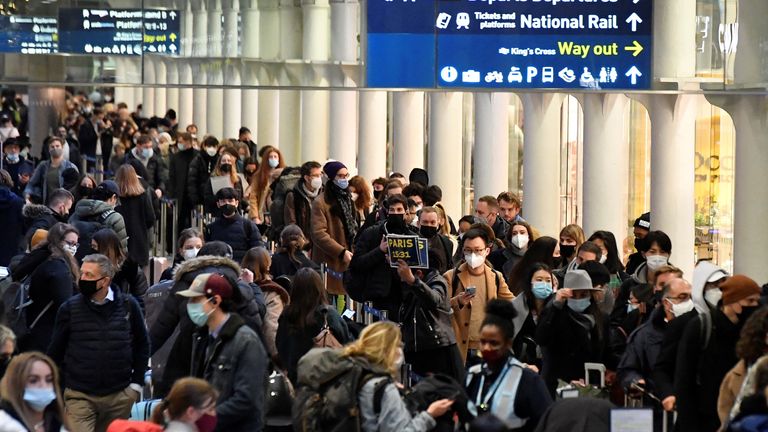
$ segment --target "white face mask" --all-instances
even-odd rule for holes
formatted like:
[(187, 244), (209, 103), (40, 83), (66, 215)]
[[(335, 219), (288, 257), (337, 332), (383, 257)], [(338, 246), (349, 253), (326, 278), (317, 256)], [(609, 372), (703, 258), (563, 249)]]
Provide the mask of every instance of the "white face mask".
[(189, 260), (195, 258), (199, 252), (200, 248), (193, 248), (191, 249), (187, 249), (183, 250), (183, 256), (185, 260)]
[(482, 254), (471, 253), (473, 254), (465, 254), (464, 256), (465, 260), (469, 266), (473, 269), (479, 268), (481, 266), (485, 263), (485, 256)]
[(205, 151), (210, 157), (214, 157), (216, 155), (217, 151), (218, 150), (214, 147), (206, 147)]
[(704, 298), (707, 303), (712, 307), (716, 307), (720, 301), (722, 297), (722, 293), (721, 289), (717, 288), (712, 288), (704, 291)]
[(630, 313), (635, 310), (639, 308), (639, 304), (637, 304), (629, 303), (627, 306), (627, 313)]
[(671, 303), (671, 308), (672, 314), (676, 317), (680, 317), (680, 316), (693, 310), (694, 306), (692, 299), (687, 300), (678, 304)]
[(64, 250), (68, 253), (73, 256), (77, 253), (78, 247), (76, 246), (72, 246), (66, 243), (65, 242), (62, 246), (63, 250)]
[(353, 192), (352, 194), (351, 192), (351, 200), (353, 201), (357, 201), (357, 200), (359, 196), (358, 194)]
[(646, 257), (647, 266), (652, 272), (657, 270), (663, 266), (668, 264), (668, 258), (664, 256), (660, 255), (650, 255)]
[(599, 261), (600, 264), (605, 264), (605, 263), (607, 260), (607, 255), (605, 254), (601, 254)]
[(517, 247), (518, 249), (522, 249), (526, 248), (529, 242), (529, 236), (525, 234), (517, 234), (519, 235), (514, 235), (511, 240), (511, 243)]
[(315, 177), (311, 179), (311, 183), (310, 184), (313, 190), (319, 190), (322, 186), (322, 178), (320, 177)]

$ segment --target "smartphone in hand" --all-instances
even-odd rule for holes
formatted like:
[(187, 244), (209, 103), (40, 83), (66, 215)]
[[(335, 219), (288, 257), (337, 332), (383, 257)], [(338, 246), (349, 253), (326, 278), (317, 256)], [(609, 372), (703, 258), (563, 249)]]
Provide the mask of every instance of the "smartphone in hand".
[(465, 291), (467, 295), (472, 295), (476, 294), (476, 286), (468, 286)]

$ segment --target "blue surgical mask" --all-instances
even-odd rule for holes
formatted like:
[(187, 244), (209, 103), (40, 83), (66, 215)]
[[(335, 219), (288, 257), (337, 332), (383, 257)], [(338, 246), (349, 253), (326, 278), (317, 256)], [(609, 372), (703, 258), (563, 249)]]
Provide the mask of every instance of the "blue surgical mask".
[(16, 163), (19, 162), (20, 158), (18, 153), (8, 153), (7, 156), (8, 160), (12, 163)]
[(209, 316), (212, 311), (207, 314), (204, 310), (204, 303), (193, 303), (187, 302), (187, 312), (191, 321), (197, 326), (200, 327), (206, 325)]
[(532, 284), (532, 292), (535, 298), (538, 299), (543, 300), (547, 298), (551, 295), (553, 291), (551, 283), (542, 281), (537, 281)]
[(38, 412), (41, 412), (56, 399), (56, 394), (53, 388), (38, 388), (26, 387), (23, 397), (24, 401), (33, 409)]
[(149, 148), (150, 149), (144, 148), (141, 152), (143, 158), (148, 159), (152, 157), (153, 153), (153, 149)]
[(340, 189), (345, 190), (348, 188), (349, 184), (349, 180), (345, 179), (334, 179), (333, 181)]
[(569, 298), (567, 301), (568, 306), (573, 310), (577, 312), (582, 313), (589, 307), (591, 303), (591, 297), (585, 297), (587, 298), (579, 299)]
[(269, 159), (268, 162), (269, 166), (274, 169), (275, 168), (279, 165), (279, 159)]

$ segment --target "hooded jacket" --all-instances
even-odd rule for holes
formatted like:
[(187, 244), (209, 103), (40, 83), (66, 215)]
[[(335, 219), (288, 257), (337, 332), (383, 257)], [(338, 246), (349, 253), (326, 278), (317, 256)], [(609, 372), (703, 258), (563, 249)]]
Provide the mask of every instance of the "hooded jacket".
[[(241, 271), (240, 267), (235, 262), (228, 258), (215, 256), (199, 256), (193, 259), (182, 262), (174, 272), (174, 283), (170, 293), (165, 300), (157, 320), (149, 330), (152, 350), (152, 355), (163, 346), (178, 326), (179, 333), (170, 352), (162, 380), (156, 387), (157, 394), (164, 396), (176, 380), (189, 374), (192, 349), (193, 336), (196, 328), (189, 318), (186, 308), (187, 299), (175, 294), (187, 289), (198, 275), (209, 273), (220, 273), (237, 281)], [(262, 325), (259, 302), (262, 306), (264, 302), (262, 291), (255, 284), (249, 285), (243, 283), (238, 285), (243, 298), (243, 303), (237, 307), (237, 312), (241, 316), (248, 326), (260, 333)]]
[(264, 292), (266, 304), (266, 314), (263, 325), (263, 332), (266, 344), (266, 348), (271, 356), (277, 356), (277, 349), (275, 343), (279, 318), (285, 307), (289, 304), (290, 300), (288, 292), (282, 287), (271, 280), (263, 280), (255, 282)]
[(66, 216), (61, 216), (45, 205), (32, 204), (28, 204), (23, 207), (22, 213), (24, 218), (26, 234), (25, 235), (25, 242), (28, 247), (29, 242), (37, 229), (41, 229), (49, 231), (52, 226), (60, 222), (67, 223), (68, 221)]
[(2, 227), (4, 234), (4, 238), (0, 245), (0, 266), (8, 266), (12, 257), (22, 252), (21, 244), (22, 244), (23, 223), (22, 210), (24, 201), (15, 194), (7, 187), (0, 187), (0, 227)]
[[(112, 229), (117, 235), (120, 240), (122, 248), (127, 251), (128, 239), (124, 219), (122, 215), (115, 211), (114, 207), (103, 201), (91, 199), (83, 199), (77, 203), (74, 211), (69, 220), (70, 224), (77, 225), (84, 223), (91, 225), (96, 229), (90, 229), (91, 235), (98, 230), (97, 225)], [(81, 232), (79, 242), (80, 244), (77, 255), (79, 258), (90, 253), (90, 237), (85, 234), (82, 229), (78, 228)], [(103, 220), (103, 225), (101, 222), (102, 215), (108, 215)]]

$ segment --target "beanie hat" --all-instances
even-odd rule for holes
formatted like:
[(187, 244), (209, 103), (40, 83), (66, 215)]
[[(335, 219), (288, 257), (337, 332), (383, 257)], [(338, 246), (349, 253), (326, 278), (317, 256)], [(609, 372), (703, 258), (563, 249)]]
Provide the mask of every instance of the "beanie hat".
[(735, 303), (748, 297), (757, 294), (759, 295), (761, 291), (757, 283), (749, 277), (742, 275), (734, 275), (719, 286), (723, 293), (722, 298), (722, 304), (726, 305)]
[(323, 168), (323, 170), (328, 178), (328, 179), (333, 180), (341, 169), (346, 169), (347, 167), (342, 163), (338, 161), (328, 161)]
[(633, 227), (638, 227), (646, 230), (650, 230), (650, 214), (651, 213), (647, 212), (638, 217), (634, 222)]
[(41, 242), (46, 240), (49, 232), (43, 229), (37, 229), (34, 233), (30, 240), (30, 250), (34, 250)]

